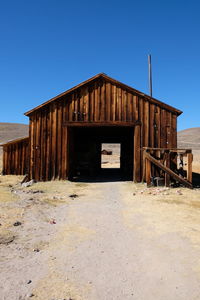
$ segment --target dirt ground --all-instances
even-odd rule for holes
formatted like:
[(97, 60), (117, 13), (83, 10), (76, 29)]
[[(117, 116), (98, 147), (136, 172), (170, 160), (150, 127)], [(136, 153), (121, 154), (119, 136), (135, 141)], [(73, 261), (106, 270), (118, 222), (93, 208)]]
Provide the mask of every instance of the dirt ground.
[[(200, 300), (200, 189), (191, 190), (184, 188), (147, 188), (142, 184), (135, 184), (128, 182), (79, 183), (63, 181), (36, 183), (29, 187), (22, 187), (20, 183), (23, 178), (19, 176), (0, 176), (0, 300), (24, 300), (29, 298), (39, 300), (115, 300), (119, 299), (178, 300)], [(194, 169), (198, 173), (200, 160), (195, 157)]]

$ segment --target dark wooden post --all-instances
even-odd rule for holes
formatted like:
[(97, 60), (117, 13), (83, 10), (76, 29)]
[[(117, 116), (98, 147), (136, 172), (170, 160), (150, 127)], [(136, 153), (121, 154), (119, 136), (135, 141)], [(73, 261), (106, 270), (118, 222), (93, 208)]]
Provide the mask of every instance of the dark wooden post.
[(193, 157), (192, 153), (187, 153), (187, 180), (192, 183), (192, 165)]
[(146, 181), (148, 187), (151, 183), (151, 163), (146, 157), (146, 164), (145, 162), (146, 168)]
[[(170, 155), (169, 151), (166, 150), (165, 157), (165, 166), (170, 169)], [(169, 174), (165, 172), (165, 186), (169, 186), (170, 182), (170, 176)]]
[(134, 150), (133, 169), (133, 178), (134, 182), (140, 182), (141, 180), (141, 163), (140, 165), (141, 157), (141, 143), (140, 134), (141, 128), (139, 124), (134, 127)]

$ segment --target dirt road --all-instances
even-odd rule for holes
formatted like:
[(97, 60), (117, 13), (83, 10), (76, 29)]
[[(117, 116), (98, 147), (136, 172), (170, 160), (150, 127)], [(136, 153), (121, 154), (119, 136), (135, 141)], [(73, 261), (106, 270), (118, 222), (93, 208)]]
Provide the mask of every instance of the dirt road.
[[(1, 204), (5, 218), (0, 223), (16, 237), (12, 243), (1, 245), (0, 280), (1, 295), (0, 299), (5, 300), (33, 299), (46, 300), (80, 299), (89, 300), (146, 299), (151, 300), (189, 300), (200, 299), (200, 233), (200, 194), (198, 190), (190, 191), (186, 189), (175, 190), (157, 189), (144, 189), (143, 185), (124, 182), (81, 184), (83, 183), (56, 182), (35, 184), (30, 188), (22, 188), (18, 185), (13, 185), (12, 192), (16, 195), (17, 199)], [(6, 217), (6, 212), (8, 208), (19, 213), (9, 221)], [(18, 219), (23, 224), (14, 228), (11, 224)], [(79, 197), (69, 197), (75, 193)]]

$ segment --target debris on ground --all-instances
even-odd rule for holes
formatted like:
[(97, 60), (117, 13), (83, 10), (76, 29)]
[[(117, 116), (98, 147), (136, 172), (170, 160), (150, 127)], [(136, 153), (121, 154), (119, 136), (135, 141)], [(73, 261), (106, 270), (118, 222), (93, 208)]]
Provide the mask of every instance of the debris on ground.
[(12, 241), (16, 238), (15, 237), (11, 231), (5, 230), (3, 231), (5, 232), (1, 232), (0, 235), (0, 244), (7, 245), (12, 242), (14, 242)]
[(73, 199), (79, 197), (77, 194), (73, 194), (69, 195), (69, 197)]
[(52, 220), (51, 219), (49, 223), (52, 224), (56, 224), (56, 221), (57, 220), (53, 219)]
[(176, 193), (180, 195), (183, 195), (181, 191), (182, 190), (177, 190)]
[(40, 190), (30, 190), (29, 192), (34, 194), (37, 193), (44, 193), (44, 191)]
[[(150, 195), (154, 196), (159, 195), (170, 195), (170, 192), (171, 188), (169, 187), (159, 187), (161, 188), (155, 187), (151, 187), (153, 188), (146, 188), (133, 193), (133, 197), (134, 196), (138, 194)], [(176, 193), (180, 195), (184, 195), (183, 194), (181, 190), (177, 190)]]
[(37, 182), (34, 180), (30, 180), (30, 181), (22, 183), (21, 186), (24, 187), (29, 187), (33, 185), (33, 184)]
[(34, 294), (32, 293), (28, 294), (27, 293), (27, 297), (32, 298), (30, 297), (34, 297)]
[(14, 223), (13, 226), (18, 226), (22, 225), (22, 223), (18, 221)]
[(41, 251), (37, 248), (32, 250), (35, 252), (39, 252)]

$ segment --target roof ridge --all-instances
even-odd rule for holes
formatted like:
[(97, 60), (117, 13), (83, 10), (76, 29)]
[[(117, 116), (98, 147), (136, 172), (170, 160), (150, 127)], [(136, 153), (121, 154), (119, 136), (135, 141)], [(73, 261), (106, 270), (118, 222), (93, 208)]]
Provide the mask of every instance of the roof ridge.
[(141, 92), (140, 91), (117, 80), (109, 76), (105, 73), (102, 72), (86, 80), (56, 96), (46, 101), (32, 109), (26, 112), (25, 113), (26, 116), (28, 116), (33, 112), (58, 99), (63, 96), (64, 96), (85, 85), (101, 77), (105, 78), (104, 79), (109, 81), (113, 83), (121, 86), (126, 89), (127, 89), (136, 94), (146, 98), (146, 99), (155, 104), (160, 105), (166, 108), (167, 110), (176, 112), (178, 116), (179, 115), (183, 112), (159, 100)]

